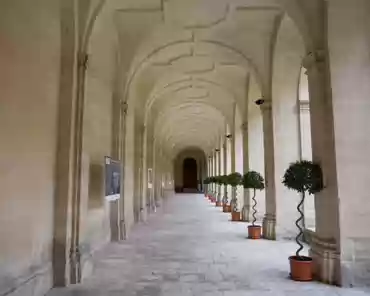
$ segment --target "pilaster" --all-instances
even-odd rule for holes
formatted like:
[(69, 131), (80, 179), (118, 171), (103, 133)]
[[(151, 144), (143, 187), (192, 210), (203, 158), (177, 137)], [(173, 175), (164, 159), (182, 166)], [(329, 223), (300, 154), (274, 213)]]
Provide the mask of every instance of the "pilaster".
[[(242, 124), (241, 129), (242, 129), (243, 149), (243, 174), (246, 174), (249, 170), (249, 151), (248, 130), (248, 122), (246, 121)], [(248, 222), (250, 221), (250, 193), (249, 189), (242, 189), (244, 190), (243, 195), (244, 200), (243, 204), (242, 215), (242, 220)]]
[(327, 60), (327, 53), (323, 50), (318, 50), (307, 55), (303, 61), (303, 66), (306, 68), (309, 82), (310, 106), (311, 124), (312, 148), (313, 160), (321, 165), (324, 177), (324, 190), (315, 195), (316, 223), (316, 231), (313, 237), (313, 241), (310, 252), (314, 258), (315, 270), (315, 277), (324, 282), (331, 283), (341, 283), (340, 260), (339, 261), (340, 247), (339, 204), (337, 182), (336, 159), (333, 112), (332, 100), (330, 88), (329, 67)]
[(263, 231), (264, 229), (263, 238), (271, 240), (276, 240), (276, 198), (275, 175), (274, 140), (273, 129), (273, 125), (272, 104), (271, 100), (265, 100), (260, 107), (262, 112), (263, 125), (264, 151), (265, 173), (265, 180), (266, 186), (265, 190), (266, 198), (266, 209), (265, 216), (263, 220)]

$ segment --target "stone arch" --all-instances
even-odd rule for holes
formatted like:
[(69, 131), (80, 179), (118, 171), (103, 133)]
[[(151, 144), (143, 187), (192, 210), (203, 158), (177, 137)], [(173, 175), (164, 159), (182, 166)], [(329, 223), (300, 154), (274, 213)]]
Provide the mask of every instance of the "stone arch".
[(206, 159), (205, 154), (203, 150), (197, 147), (185, 147), (176, 154), (174, 158), (174, 170), (175, 188), (177, 188), (177, 191), (181, 192), (184, 186), (183, 181), (183, 163), (186, 158), (191, 158), (195, 160), (197, 164), (198, 174), (198, 181), (205, 177), (206, 172), (205, 167), (206, 169)]

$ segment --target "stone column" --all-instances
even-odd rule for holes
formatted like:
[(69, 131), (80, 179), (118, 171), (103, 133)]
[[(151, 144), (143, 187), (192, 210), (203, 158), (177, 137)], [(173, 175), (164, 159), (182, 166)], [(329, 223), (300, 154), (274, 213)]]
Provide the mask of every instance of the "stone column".
[(143, 222), (147, 221), (148, 215), (148, 192), (148, 159), (147, 161), (148, 155), (148, 149), (147, 145), (148, 139), (147, 140), (148, 134), (147, 136), (148, 130), (147, 128), (144, 124), (143, 129), (142, 151), (143, 156), (142, 157), (142, 192), (141, 201), (142, 207), (140, 210), (140, 218), (142, 222)]
[[(206, 166), (207, 174), (206, 178), (209, 178), (210, 176), (210, 160), (208, 156), (206, 156)], [(209, 192), (210, 189), (209, 184), (205, 184), (205, 196), (207, 196)]]
[[(218, 163), (217, 158), (217, 154), (216, 150), (214, 150), (213, 155), (214, 171), (214, 176), (217, 176), (217, 167)], [(214, 188), (215, 196), (213, 197), (217, 198), (218, 192), (217, 184), (214, 184)]]
[(71, 210), (73, 205), (72, 203), (73, 189), (76, 185), (74, 169), (75, 155), (75, 139), (74, 135), (76, 127), (75, 112), (77, 103), (76, 96), (76, 76), (80, 61), (77, 54), (79, 45), (76, 38), (77, 30), (77, 22), (74, 1), (69, 0), (61, 2), (61, 52), (60, 84), (58, 108), (58, 128), (56, 158), (56, 182), (54, 208), (54, 232), (53, 255), (53, 281), (54, 285), (59, 287), (68, 285), (73, 282), (71, 278), (71, 269), (76, 269), (77, 265), (77, 260), (70, 260), (72, 257), (79, 260), (80, 256), (75, 256), (77, 251), (72, 244), (71, 231), (72, 219)]
[[(246, 120), (242, 125), (243, 148), (243, 174), (246, 174), (249, 170), (249, 151), (248, 130), (248, 123)], [(243, 221), (245, 221), (249, 222), (250, 220), (250, 193), (249, 189), (244, 189), (244, 205), (242, 211), (242, 217)]]
[[(236, 127), (235, 123), (236, 117), (236, 103), (234, 103), (233, 108), (233, 120), (231, 128), (231, 138), (229, 139), (231, 144), (230, 146), (231, 150), (230, 152), (231, 154), (231, 173), (235, 173), (236, 171)], [(231, 188), (231, 207), (232, 211), (238, 208), (237, 193), (237, 192), (236, 188), (232, 187)]]
[(313, 161), (319, 163), (322, 167), (324, 178), (324, 190), (315, 195), (316, 225), (316, 231), (312, 239), (310, 254), (313, 258), (315, 263), (315, 276), (322, 281), (328, 283), (340, 283), (340, 239), (339, 216), (339, 204), (337, 184), (336, 158), (332, 98), (328, 88), (330, 88), (329, 67), (325, 51), (316, 51), (305, 57), (303, 61), (303, 65), (307, 70), (309, 85), (311, 125), (312, 149)]
[[(120, 108), (121, 94), (118, 92), (114, 92), (112, 96), (112, 136), (111, 149), (111, 153), (113, 160), (119, 160), (120, 154), (120, 128), (119, 121), (120, 123)], [(110, 205), (110, 219), (111, 237), (111, 241), (114, 242), (119, 240), (120, 226), (120, 199), (110, 202), (109, 207)]]
[[(227, 175), (227, 140), (229, 140), (225, 137), (223, 141), (223, 175)], [(224, 185), (224, 192), (223, 194), (225, 202), (227, 197), (228, 200), (229, 199), (228, 194), (227, 187), (228, 186)]]
[(157, 143), (155, 143), (153, 149), (153, 202), (152, 200), (153, 211), (156, 211), (156, 208), (159, 207), (160, 199), (158, 187), (159, 186), (158, 182), (158, 178), (160, 174), (159, 161), (160, 156), (159, 155), (159, 150), (157, 146)]
[(270, 100), (265, 100), (261, 107), (263, 123), (264, 151), (265, 173), (265, 180), (266, 186), (265, 190), (266, 198), (266, 210), (265, 215), (263, 221), (263, 238), (271, 240), (276, 240), (276, 200), (275, 177), (274, 147), (273, 125), (272, 104)]
[[(221, 176), (222, 172), (221, 171), (221, 148), (219, 145), (219, 148), (217, 150), (217, 157), (218, 163), (217, 176)], [(218, 187), (218, 189), (217, 202), (221, 203), (222, 198), (221, 185), (217, 185)]]

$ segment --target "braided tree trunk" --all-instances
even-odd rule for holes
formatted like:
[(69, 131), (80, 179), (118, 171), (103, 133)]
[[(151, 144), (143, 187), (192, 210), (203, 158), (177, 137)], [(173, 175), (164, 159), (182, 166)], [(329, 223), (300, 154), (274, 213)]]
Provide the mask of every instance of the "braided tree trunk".
[(253, 216), (252, 226), (255, 226), (255, 223), (257, 219), (256, 216), (257, 211), (256, 206), (257, 206), (256, 195), (256, 189), (253, 189), (253, 196), (252, 198), (253, 202), (252, 211), (253, 209), (252, 218)]
[(297, 209), (300, 214), (300, 216), (296, 221), (296, 223), (295, 223), (299, 231), (298, 235), (296, 237), (296, 242), (299, 246), (299, 248), (296, 252), (296, 256), (301, 258), (300, 253), (303, 249), (303, 244), (301, 243), (301, 239), (303, 236), (303, 230), (301, 226), (301, 223), (304, 218), (303, 206), (305, 199), (305, 192), (303, 192), (301, 202), (298, 204)]
[(232, 203), (233, 211), (236, 212), (238, 211), (238, 207), (237, 192), (237, 187), (232, 186), (234, 187), (232, 187), (233, 192), (233, 196)]
[(221, 202), (221, 184), (218, 184), (218, 191), (217, 198), (217, 202)]
[(224, 187), (224, 194), (223, 201), (222, 199), (223, 204), (227, 204), (228, 202), (227, 190), (226, 186), (228, 185), (223, 185)]

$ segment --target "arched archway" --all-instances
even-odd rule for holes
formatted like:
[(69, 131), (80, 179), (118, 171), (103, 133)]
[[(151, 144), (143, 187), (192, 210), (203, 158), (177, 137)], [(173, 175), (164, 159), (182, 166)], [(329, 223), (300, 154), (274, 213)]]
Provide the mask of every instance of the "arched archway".
[(198, 168), (196, 160), (193, 158), (185, 158), (183, 162), (183, 185), (184, 191), (191, 190), (197, 190), (198, 176), (197, 177)]

